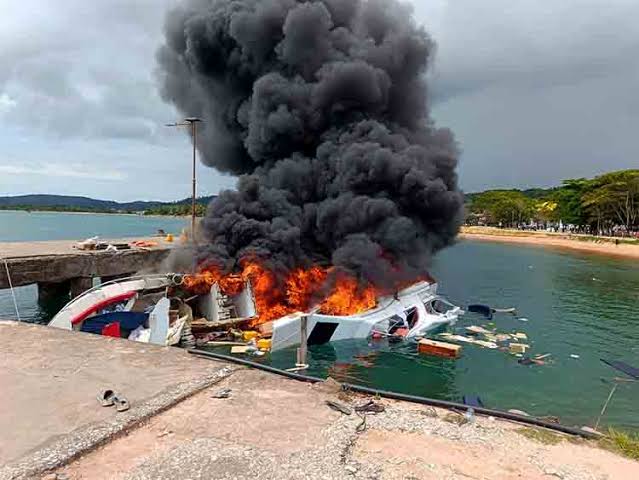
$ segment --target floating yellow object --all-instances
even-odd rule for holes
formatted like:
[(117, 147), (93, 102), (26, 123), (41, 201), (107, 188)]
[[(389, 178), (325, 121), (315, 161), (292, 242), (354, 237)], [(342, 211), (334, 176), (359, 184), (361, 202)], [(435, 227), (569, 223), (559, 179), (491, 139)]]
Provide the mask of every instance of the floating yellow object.
[(257, 348), (260, 350), (270, 350), (272, 342), (271, 339), (259, 339), (257, 342)]
[(529, 345), (520, 343), (510, 343), (509, 347), (510, 351), (510, 353), (521, 354), (525, 353), (526, 351), (529, 347)]
[(166, 239), (167, 242), (172, 242), (174, 241), (174, 237), (173, 234), (169, 234), (171, 233), (167, 234)]
[(248, 342), (259, 336), (259, 333), (256, 331), (243, 331), (242, 336), (244, 341), (247, 342)]

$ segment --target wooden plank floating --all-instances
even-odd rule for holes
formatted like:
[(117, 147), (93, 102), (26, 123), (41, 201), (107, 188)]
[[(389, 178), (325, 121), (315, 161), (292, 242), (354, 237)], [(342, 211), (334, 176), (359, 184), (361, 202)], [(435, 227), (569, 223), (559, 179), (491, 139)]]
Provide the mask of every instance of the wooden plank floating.
[(461, 355), (462, 347), (459, 345), (427, 339), (421, 339), (418, 344), (418, 352), (422, 354), (430, 355), (448, 358), (457, 358)]

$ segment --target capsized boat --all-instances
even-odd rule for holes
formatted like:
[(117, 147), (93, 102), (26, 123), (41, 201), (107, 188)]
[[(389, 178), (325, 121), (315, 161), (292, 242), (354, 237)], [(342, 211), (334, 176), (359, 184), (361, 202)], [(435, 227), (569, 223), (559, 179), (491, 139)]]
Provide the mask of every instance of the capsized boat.
[[(183, 286), (184, 275), (173, 273), (162, 275), (147, 275), (127, 278), (105, 283), (89, 290), (67, 304), (50, 322), (49, 326), (119, 337), (165, 345), (176, 345), (183, 340), (185, 329), (197, 337), (215, 331), (226, 331), (233, 327), (247, 326), (258, 321), (258, 313), (250, 282), (246, 282), (243, 289), (237, 295), (225, 295), (217, 283), (213, 284), (207, 294), (191, 296)], [(395, 338), (416, 339), (433, 330), (456, 321), (462, 310), (437, 294), (437, 282), (421, 281), (392, 295), (378, 298), (374, 308), (352, 315), (328, 315), (316, 310), (294, 313), (269, 322), (268, 329), (262, 329), (263, 335), (271, 335), (271, 351), (279, 350), (301, 343), (301, 318), (306, 317), (307, 345), (321, 344), (336, 340), (391, 336)]]

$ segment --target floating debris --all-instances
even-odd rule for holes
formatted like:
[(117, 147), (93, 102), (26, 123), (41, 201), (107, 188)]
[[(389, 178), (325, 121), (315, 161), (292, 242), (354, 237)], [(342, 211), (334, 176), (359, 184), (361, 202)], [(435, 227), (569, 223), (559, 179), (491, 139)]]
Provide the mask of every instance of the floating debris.
[(510, 343), (509, 348), (510, 353), (518, 354), (522, 354), (526, 352), (526, 350), (531, 347), (527, 344), (517, 343)]
[(246, 354), (249, 350), (249, 346), (233, 346), (231, 349), (231, 354)]
[(491, 334), (492, 332), (483, 328), (483, 327), (473, 325), (471, 326), (466, 327), (466, 330), (471, 333), (478, 334)]
[(458, 345), (426, 339), (421, 339), (418, 344), (418, 352), (422, 354), (430, 355), (449, 358), (458, 358), (461, 354), (462, 347)]

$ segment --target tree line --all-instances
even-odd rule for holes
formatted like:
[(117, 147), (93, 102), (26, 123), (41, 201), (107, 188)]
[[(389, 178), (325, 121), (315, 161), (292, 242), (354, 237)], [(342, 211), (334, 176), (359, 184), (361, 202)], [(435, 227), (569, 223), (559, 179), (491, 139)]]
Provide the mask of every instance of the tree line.
[(633, 169), (606, 173), (591, 179), (584, 178), (565, 180), (560, 187), (548, 189), (513, 190), (493, 190), (467, 195), (467, 223), (515, 228), (548, 228), (603, 235), (636, 235), (639, 230), (639, 170)]
[[(130, 214), (158, 215), (169, 216), (191, 216), (191, 201), (182, 200), (178, 202), (169, 203), (147, 208), (143, 210), (120, 209), (66, 205), (35, 205), (31, 204), (17, 205), (0, 205), (0, 210), (21, 211), (25, 211), (29, 212), (34, 211), (61, 212), (85, 213)], [(200, 217), (204, 216), (208, 203), (212, 197), (202, 197), (197, 199), (196, 206), (196, 216)]]
[[(143, 212), (146, 215), (181, 216), (190, 216), (192, 212), (192, 208), (191, 203), (181, 203), (177, 204), (164, 205), (148, 209)], [(196, 216), (201, 217), (205, 214), (207, 206), (202, 203), (196, 203)]]
[(84, 213), (111, 213), (109, 214), (118, 213), (118, 214), (125, 213), (137, 213), (129, 210), (115, 210), (106, 208), (92, 207), (82, 207), (63, 205), (36, 205), (26, 204), (24, 205), (0, 205), (0, 210), (7, 211), (25, 211), (29, 212), (33, 211), (50, 212), (61, 212)]

